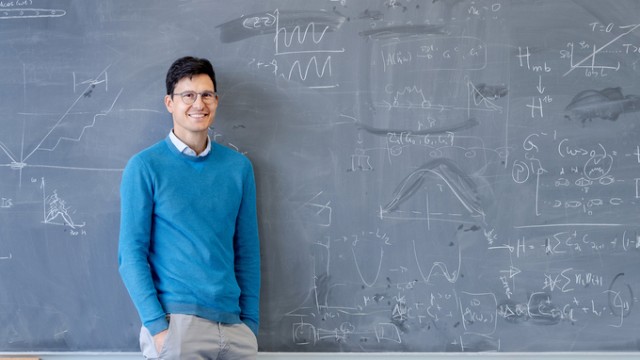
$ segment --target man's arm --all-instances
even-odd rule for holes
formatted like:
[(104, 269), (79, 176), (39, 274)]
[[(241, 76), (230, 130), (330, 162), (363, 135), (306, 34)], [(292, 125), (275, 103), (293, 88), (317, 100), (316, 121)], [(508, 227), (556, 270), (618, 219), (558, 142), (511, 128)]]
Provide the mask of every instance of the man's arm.
[(151, 232), (153, 208), (153, 188), (151, 176), (144, 163), (138, 158), (134, 157), (129, 162), (124, 171), (121, 184), (121, 213), (120, 234), (118, 251), (119, 269), (123, 281), (144, 325), (153, 336), (168, 328), (168, 324), (165, 318), (165, 313), (158, 299), (148, 260), (151, 238)]
[(260, 246), (258, 232), (258, 228), (256, 204), (256, 186), (253, 171), (250, 164), (244, 178), (242, 198), (236, 223), (236, 229), (234, 242), (235, 252), (235, 266), (236, 278), (241, 289), (241, 293), (239, 303), (241, 311), (240, 318), (257, 336), (259, 325), (260, 268)]

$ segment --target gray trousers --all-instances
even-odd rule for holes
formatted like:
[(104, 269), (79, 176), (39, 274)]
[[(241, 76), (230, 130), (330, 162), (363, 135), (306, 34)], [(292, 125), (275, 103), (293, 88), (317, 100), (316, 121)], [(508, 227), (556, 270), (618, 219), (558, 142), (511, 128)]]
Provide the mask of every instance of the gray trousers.
[(184, 360), (255, 360), (257, 356), (257, 339), (251, 330), (244, 324), (224, 324), (189, 315), (171, 314), (168, 331), (163, 348), (159, 353), (156, 349), (153, 338), (148, 330), (143, 325), (140, 335), (140, 345), (144, 359)]

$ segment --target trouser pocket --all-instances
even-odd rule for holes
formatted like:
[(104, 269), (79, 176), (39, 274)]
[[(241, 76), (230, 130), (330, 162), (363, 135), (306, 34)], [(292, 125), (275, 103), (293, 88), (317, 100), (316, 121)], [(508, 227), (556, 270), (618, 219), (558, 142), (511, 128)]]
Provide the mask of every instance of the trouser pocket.
[(154, 342), (153, 337), (149, 331), (146, 327), (142, 326), (140, 331), (140, 335), (139, 339), (141, 352), (144, 358), (150, 360), (159, 359), (159, 355)]
[(158, 359), (167, 360), (172, 357), (167, 357), (167, 347), (169, 346), (169, 342), (171, 338), (172, 329), (172, 325), (171, 316), (167, 316), (167, 320), (169, 321), (169, 325), (166, 336), (165, 336), (163, 345), (159, 352), (155, 345), (155, 342), (150, 332), (146, 327), (142, 326), (140, 333), (140, 347), (143, 355), (145, 359), (152, 360)]

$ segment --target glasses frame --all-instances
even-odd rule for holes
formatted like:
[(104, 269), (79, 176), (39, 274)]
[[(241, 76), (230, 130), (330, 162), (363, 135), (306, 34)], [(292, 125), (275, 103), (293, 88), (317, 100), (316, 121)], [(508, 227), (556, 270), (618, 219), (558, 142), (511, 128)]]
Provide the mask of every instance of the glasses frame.
[[(172, 93), (172, 96), (176, 95), (180, 97), (184, 104), (189, 105), (191, 105), (195, 103), (199, 97), (201, 98), (203, 103), (208, 104), (213, 104), (218, 98), (218, 96), (216, 92), (212, 91), (208, 91), (198, 92), (190, 90), (189, 90), (178, 93)], [(191, 102), (184, 99), (186, 98), (188, 99), (187, 95), (189, 95), (190, 94), (195, 94), (195, 98)], [(204, 94), (211, 94), (214, 96), (209, 100), (205, 100)]]

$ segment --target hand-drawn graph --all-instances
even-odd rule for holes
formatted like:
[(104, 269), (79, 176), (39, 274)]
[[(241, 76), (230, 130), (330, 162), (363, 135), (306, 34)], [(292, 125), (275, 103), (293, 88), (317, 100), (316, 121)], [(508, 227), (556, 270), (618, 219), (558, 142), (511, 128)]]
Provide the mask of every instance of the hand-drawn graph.
[[(15, 111), (15, 120), (8, 129), (14, 137), (4, 137), (0, 142), (0, 169), (16, 175), (17, 187), (13, 190), (3, 186), (1, 209), (11, 213), (16, 203), (32, 203), (36, 197), (35, 187), (23, 186), (27, 183), (39, 185), (41, 196), (41, 224), (63, 226), (69, 228), (65, 233), (73, 235), (86, 235), (85, 225), (81, 213), (85, 212), (84, 203), (77, 203), (77, 194), (62, 190), (60, 186), (68, 187), (69, 182), (65, 179), (65, 175), (80, 172), (119, 172), (122, 168), (98, 166), (91, 166), (87, 154), (99, 153), (100, 150), (92, 151), (91, 144), (84, 141), (89, 133), (109, 118), (122, 94), (123, 89), (113, 92), (109, 91), (108, 65), (93, 76), (81, 75), (76, 72), (69, 72), (66, 88), (60, 93), (69, 95), (68, 104), (53, 103), (43, 107), (33, 106), (27, 111)], [(29, 76), (33, 76), (32, 64), (23, 64), (24, 96), (29, 98), (32, 84), (26, 81), (28, 71)], [(32, 213), (37, 214), (38, 210), (34, 208)], [(45, 184), (45, 178), (52, 180)], [(73, 201), (68, 198), (74, 196)]]
[(462, 110), (467, 112), (467, 116), (471, 117), (472, 111), (491, 112), (503, 112), (503, 107), (496, 104), (495, 100), (507, 95), (508, 90), (505, 86), (480, 84), (476, 86), (468, 79), (466, 79), (467, 95), (466, 106), (432, 103), (432, 100), (427, 99), (424, 90), (415, 85), (410, 87), (408, 86), (398, 90), (392, 91), (386, 90), (391, 95), (389, 100), (383, 100), (375, 105), (386, 110), (398, 109), (413, 110), (411, 109), (428, 110), (439, 112)]
[(42, 191), (43, 201), (43, 223), (47, 224), (67, 226), (71, 227), (73, 229), (81, 228), (85, 226), (84, 222), (80, 224), (73, 221), (73, 216), (75, 211), (70, 207), (62, 197), (58, 195), (56, 188), (51, 193), (47, 193), (45, 179), (42, 177), (40, 187)]
[[(290, 330), (294, 344), (299, 346), (312, 345), (327, 341), (338, 342), (347, 346), (360, 344), (363, 349), (393, 344), (404, 344), (414, 331), (428, 337), (423, 331), (428, 331), (432, 324), (442, 326), (458, 318), (465, 319), (466, 323), (459, 333), (463, 335), (479, 334), (490, 337), (495, 330), (497, 321), (495, 295), (488, 293), (477, 294), (463, 291), (459, 296), (453, 288), (460, 278), (463, 258), (459, 246), (457, 259), (450, 263), (435, 256), (425, 259), (415, 243), (406, 250), (413, 256), (399, 263), (392, 259), (404, 245), (402, 239), (395, 239), (380, 229), (334, 238), (327, 238), (314, 244), (314, 260), (312, 264), (313, 286), (299, 305), (284, 315), (290, 322)], [(444, 290), (442, 284), (436, 291), (432, 286), (443, 281), (452, 288)], [(420, 277), (414, 278), (413, 271), (419, 271)], [(347, 275), (345, 269), (355, 269)]]
[[(563, 75), (565, 77), (577, 69), (585, 69), (585, 75), (589, 77), (594, 76), (606, 76), (606, 70), (616, 71), (620, 70), (621, 65), (620, 61), (609, 61), (605, 63), (599, 61), (599, 56), (605, 52), (615, 44), (635, 31), (640, 27), (640, 24), (634, 24), (616, 27), (624, 31), (603, 45), (599, 45), (594, 43), (580, 42), (577, 44), (580, 55), (576, 54), (577, 50), (574, 41), (567, 44), (568, 50), (562, 51), (562, 57), (569, 59), (569, 69)], [(613, 29), (606, 27), (604, 31), (610, 34)], [(593, 30), (596, 31), (597, 24), (593, 24)], [(584, 52), (588, 54), (583, 56)]]
[[(68, 170), (103, 171), (121, 171), (121, 169), (107, 168), (96, 168), (68, 165), (53, 165), (38, 163), (31, 163), (30, 159), (40, 152), (54, 152), (63, 142), (80, 142), (87, 131), (94, 127), (99, 120), (105, 117), (112, 111), (123, 90), (121, 89), (114, 95), (107, 94), (108, 82), (107, 72), (108, 66), (92, 79), (76, 83), (76, 73), (72, 74), (74, 93), (80, 89), (79, 94), (61, 114), (54, 114), (33, 112), (31, 113), (21, 112), (17, 114), (23, 118), (22, 135), (16, 134), (22, 138), (17, 150), (0, 141), (0, 155), (4, 155), (6, 163), (0, 165), (20, 172), (20, 179), (22, 179), (22, 171), (26, 168), (38, 168), (42, 169), (51, 168)], [(55, 119), (53, 123), (48, 125), (48, 130), (38, 138), (28, 144), (26, 138), (30, 133), (27, 129), (31, 126), (41, 126), (28, 123), (27, 118), (38, 118), (47, 117)], [(106, 109), (101, 110), (75, 111), (82, 101), (92, 97), (98, 96), (111, 101)], [(100, 87), (104, 88), (106, 92), (96, 95), (96, 91)], [(78, 85), (86, 85), (83, 87), (78, 88)]]
[[(444, 187), (451, 194), (453, 202), (461, 205), (469, 219), (476, 218), (484, 222), (485, 214), (478, 196), (478, 188), (471, 178), (467, 175), (451, 161), (446, 159), (436, 159), (422, 166), (405, 177), (392, 193), (392, 200), (380, 208), (379, 215), (381, 219), (395, 219), (418, 220), (426, 221), (429, 229), (430, 222), (435, 220), (444, 221), (462, 222), (461, 213), (447, 213), (440, 211), (434, 212), (429, 203), (429, 190), (426, 190), (425, 205), (425, 210), (401, 210), (400, 205), (411, 198), (419, 195), (425, 188), (429, 188), (427, 180), (430, 175), (436, 180), (432, 186), (434, 192), (442, 192)], [(440, 188), (434, 184), (442, 182), (445, 186)]]
[(307, 87), (318, 89), (339, 87), (339, 83), (334, 75), (332, 67), (333, 60), (332, 55), (344, 53), (345, 48), (326, 48), (322, 46), (323, 40), (329, 31), (337, 30), (344, 21), (344, 17), (337, 16), (324, 13), (282, 13), (277, 9), (273, 12), (275, 19), (275, 34), (274, 41), (276, 58), (281, 69), (278, 75), (290, 81), (302, 81)]
[(297, 82), (311, 89), (331, 89), (340, 86), (340, 76), (334, 72), (336, 57), (341, 59), (346, 50), (343, 46), (334, 46), (332, 40), (326, 40), (330, 35), (340, 29), (347, 18), (339, 14), (325, 11), (297, 11), (276, 9), (272, 11), (246, 15), (218, 26), (221, 31), (221, 37), (224, 42), (235, 42), (254, 36), (273, 34), (274, 59), (252, 59), (250, 65), (260, 69), (267, 69), (277, 77), (288, 81)]

